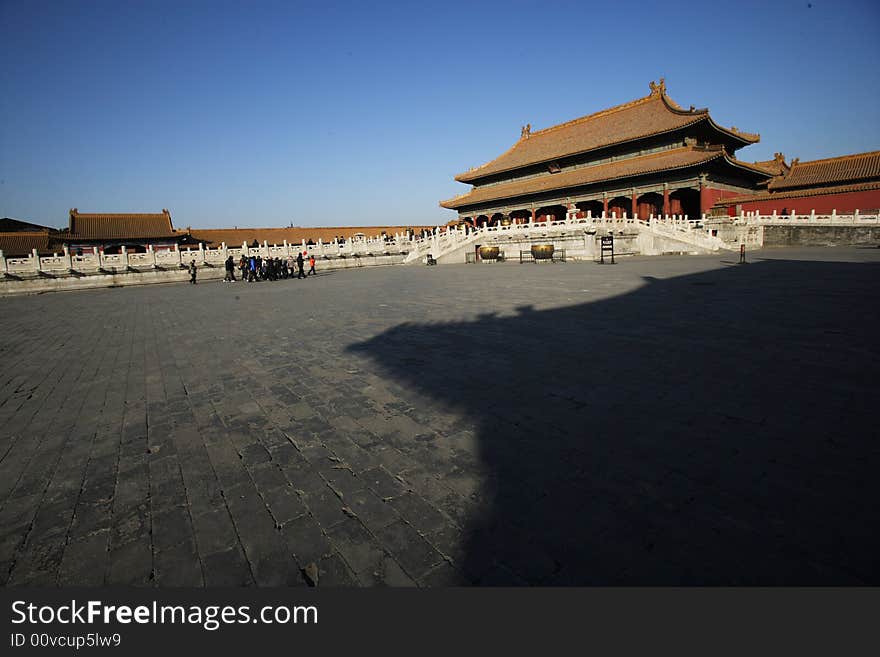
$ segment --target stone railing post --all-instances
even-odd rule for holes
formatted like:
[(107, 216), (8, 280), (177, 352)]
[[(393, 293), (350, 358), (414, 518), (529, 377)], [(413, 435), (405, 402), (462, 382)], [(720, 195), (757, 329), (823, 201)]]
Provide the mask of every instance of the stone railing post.
[(8, 270), (8, 266), (4, 255), (2, 249), (0, 249), (0, 272), (5, 276)]
[(200, 241), (198, 245), (199, 256), (199, 260), (198, 264), (202, 265), (204, 264), (206, 259), (205, 255), (204, 244)]
[(860, 217), (859, 210), (860, 209), (855, 209), (854, 213), (853, 214), (853, 218), (854, 222), (858, 222)]
[(155, 269), (157, 265), (156, 254), (155, 250), (152, 244), (149, 244), (148, 247), (149, 259), (149, 263), (151, 267)]
[(33, 269), (35, 273), (39, 273), (41, 270), (41, 264), (39, 255), (37, 249), (33, 248), (32, 252), (30, 257), (32, 258)]
[(121, 265), (123, 269), (128, 269), (128, 256), (126, 246), (122, 245), (120, 250), (120, 254), (121, 258), (120, 259)]
[(225, 242), (221, 242), (221, 245), (223, 257), (224, 263), (228, 257), (228, 251), (227, 246)]
[(65, 260), (66, 269), (69, 271), (72, 269), (72, 262), (68, 246), (64, 244), (63, 249), (63, 256)]
[(176, 254), (176, 262), (175, 264), (179, 267), (182, 263), (182, 256), (181, 252), (179, 248), (179, 244), (175, 242), (174, 247), (174, 251)]

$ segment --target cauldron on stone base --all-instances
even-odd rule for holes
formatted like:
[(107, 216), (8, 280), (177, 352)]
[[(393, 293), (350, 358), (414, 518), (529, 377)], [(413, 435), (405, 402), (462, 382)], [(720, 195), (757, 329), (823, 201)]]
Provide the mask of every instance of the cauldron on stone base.
[(532, 257), (536, 260), (547, 260), (552, 258), (555, 248), (553, 244), (543, 244), (541, 245), (531, 245), (531, 251)]
[(495, 260), (499, 258), (500, 248), (496, 246), (481, 246), (479, 249), (480, 258), (483, 260)]

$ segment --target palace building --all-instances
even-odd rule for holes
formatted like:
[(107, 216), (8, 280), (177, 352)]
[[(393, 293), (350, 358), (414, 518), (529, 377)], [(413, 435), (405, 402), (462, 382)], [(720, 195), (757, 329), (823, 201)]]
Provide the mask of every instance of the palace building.
[(130, 252), (145, 252), (150, 245), (155, 249), (171, 249), (176, 244), (184, 243), (180, 234), (174, 230), (170, 213), (166, 208), (159, 213), (80, 213), (76, 207), (69, 211), (69, 227), (63, 239), (73, 253), (91, 253), (97, 250), (108, 254), (119, 253), (123, 246)]
[[(649, 96), (542, 130), (532, 131), (530, 125), (523, 127), (518, 142), (494, 160), (456, 176), (456, 180), (473, 186), (468, 192), (440, 203), (441, 207), (458, 211), (459, 220), (475, 226), (564, 219), (568, 214), (600, 216), (604, 212), (646, 218), (652, 215), (686, 215), (695, 220), (703, 214), (733, 214), (753, 197), (768, 200), (783, 189), (794, 190), (780, 207), (802, 212), (805, 201), (817, 187), (829, 188), (829, 173), (846, 167), (808, 167), (809, 163), (786, 164), (781, 153), (769, 162), (748, 163), (737, 158), (735, 152), (760, 140), (759, 135), (721, 126), (712, 119), (707, 109), (683, 108), (668, 97), (662, 77), (659, 84), (651, 83)], [(831, 175), (831, 187), (865, 183), (865, 172), (874, 195), (862, 200), (870, 207), (880, 207), (880, 173), (870, 157), (866, 166), (850, 166), (851, 177)], [(792, 180), (804, 180), (807, 186), (790, 187)], [(813, 173), (800, 177), (807, 168)], [(853, 209), (839, 206), (839, 212)]]

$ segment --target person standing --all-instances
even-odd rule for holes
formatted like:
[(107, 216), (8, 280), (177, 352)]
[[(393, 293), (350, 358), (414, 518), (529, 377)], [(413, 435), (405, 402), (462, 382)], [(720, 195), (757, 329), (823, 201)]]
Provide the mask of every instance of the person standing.
[(190, 282), (192, 284), (196, 284), (197, 270), (196, 264), (194, 258), (191, 262), (189, 269), (190, 277), (191, 275)]
[(312, 275), (312, 274), (316, 275), (315, 265), (316, 261), (314, 256), (313, 254), (308, 257), (310, 258), (309, 259), (310, 269), (307, 275)]
[(297, 279), (301, 279), (305, 278), (304, 269), (304, 264), (303, 253), (298, 253), (296, 261), (298, 269), (298, 274)]
[(234, 271), (235, 265), (233, 257), (229, 255), (225, 263), (226, 272), (226, 276), (224, 280), (227, 282), (235, 282)]

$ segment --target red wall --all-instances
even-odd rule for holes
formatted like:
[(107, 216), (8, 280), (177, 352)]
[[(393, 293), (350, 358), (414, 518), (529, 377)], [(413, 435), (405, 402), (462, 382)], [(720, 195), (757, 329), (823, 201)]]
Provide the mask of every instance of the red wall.
[[(758, 211), (762, 214), (772, 214), (774, 209), (779, 215), (786, 209), (786, 214), (793, 211), (797, 214), (808, 214), (814, 210), (818, 214), (830, 214), (834, 209), (839, 214), (848, 214), (857, 209), (863, 212), (880, 208), (880, 189), (868, 191), (789, 198), (774, 200), (765, 200), (754, 202), (742, 202), (741, 209), (745, 212), (751, 212)], [(728, 209), (728, 215), (733, 216), (737, 215), (736, 206), (732, 205)]]

